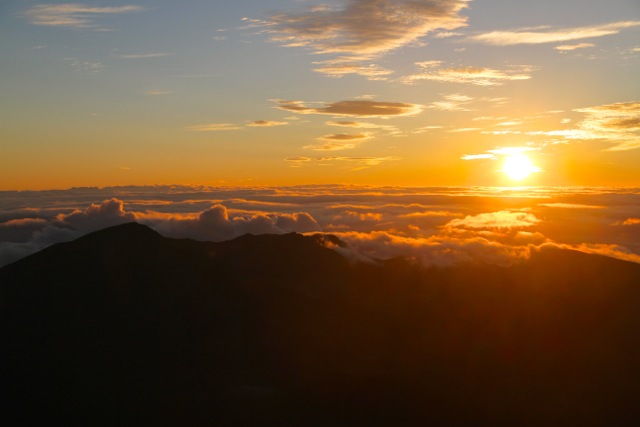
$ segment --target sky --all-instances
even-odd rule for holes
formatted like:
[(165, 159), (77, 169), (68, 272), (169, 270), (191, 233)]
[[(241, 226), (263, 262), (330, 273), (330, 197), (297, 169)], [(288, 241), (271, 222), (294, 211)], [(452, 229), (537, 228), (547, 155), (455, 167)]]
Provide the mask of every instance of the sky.
[(636, 0), (509, 0), (370, 0), (110, 1), (48, 2), (17, 0), (0, 3), (0, 190), (35, 190), (138, 185), (237, 186), (355, 185), (420, 187), (443, 186), (556, 186), (640, 187), (640, 3)]

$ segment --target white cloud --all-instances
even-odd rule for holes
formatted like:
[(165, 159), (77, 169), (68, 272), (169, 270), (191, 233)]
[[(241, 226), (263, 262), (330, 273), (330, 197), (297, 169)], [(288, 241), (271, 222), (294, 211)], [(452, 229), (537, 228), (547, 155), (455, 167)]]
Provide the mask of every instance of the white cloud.
[(617, 34), (624, 29), (640, 26), (640, 21), (623, 21), (611, 23), (589, 26), (558, 29), (554, 30), (545, 28), (537, 31), (526, 29), (522, 29), (499, 31), (493, 31), (468, 37), (468, 40), (492, 45), (503, 46), (522, 44), (534, 44), (553, 43), (600, 37)]

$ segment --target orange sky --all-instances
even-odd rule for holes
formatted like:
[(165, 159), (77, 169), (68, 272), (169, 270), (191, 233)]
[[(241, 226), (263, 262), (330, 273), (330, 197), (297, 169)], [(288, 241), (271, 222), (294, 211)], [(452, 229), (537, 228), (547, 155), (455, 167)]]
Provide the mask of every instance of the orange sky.
[[(346, 183), (373, 185), (535, 185), (640, 186), (640, 14), (636, 0), (507, 2), (492, 0), (350, 1), (334, 0), (319, 8), (321, 2), (288, 0), (248, 0), (238, 3), (156, 1), (152, 7), (143, 1), (118, 2), (44, 3), (29, 0), (7, 4), (0, 8), (0, 63), (0, 189), (36, 189), (136, 184), (275, 185)], [(508, 155), (526, 154), (537, 171), (517, 182), (502, 171)]]

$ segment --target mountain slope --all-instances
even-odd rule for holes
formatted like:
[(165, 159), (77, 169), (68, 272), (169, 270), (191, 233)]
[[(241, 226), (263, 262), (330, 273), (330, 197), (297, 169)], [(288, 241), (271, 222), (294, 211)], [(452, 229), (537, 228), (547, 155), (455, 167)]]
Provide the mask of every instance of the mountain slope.
[(369, 425), (554, 424), (623, 425), (640, 419), (636, 401), (640, 393), (640, 265), (583, 253), (550, 249), (537, 253), (530, 261), (508, 268), (472, 264), (443, 269), (423, 269), (401, 258), (377, 264), (352, 264), (322, 243), (328, 236), (275, 235), (245, 236), (227, 242), (209, 243), (164, 238), (145, 226), (133, 223), (106, 229), (48, 249), (0, 269), (1, 373), (3, 415), (16, 425), (55, 423), (94, 425)]

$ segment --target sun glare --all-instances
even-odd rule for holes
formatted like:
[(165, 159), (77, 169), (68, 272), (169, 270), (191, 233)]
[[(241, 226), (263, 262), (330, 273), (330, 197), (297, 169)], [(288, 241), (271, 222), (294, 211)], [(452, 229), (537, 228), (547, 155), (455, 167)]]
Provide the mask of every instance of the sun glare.
[(511, 180), (518, 181), (526, 178), (532, 174), (540, 171), (540, 169), (534, 165), (528, 157), (522, 154), (512, 154), (505, 159), (502, 170)]

